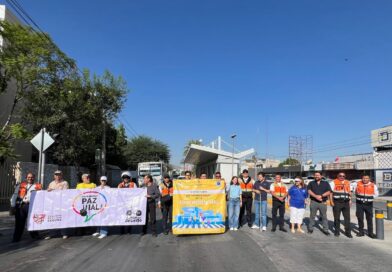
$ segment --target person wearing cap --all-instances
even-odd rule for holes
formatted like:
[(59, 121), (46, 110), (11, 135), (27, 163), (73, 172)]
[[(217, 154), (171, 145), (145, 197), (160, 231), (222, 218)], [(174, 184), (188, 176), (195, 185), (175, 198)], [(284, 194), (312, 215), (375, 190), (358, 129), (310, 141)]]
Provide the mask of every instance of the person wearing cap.
[[(283, 232), (287, 232), (287, 231), (284, 227), (284, 219), (286, 200), (285, 202), (287, 195), (287, 187), (283, 183), (281, 180), (281, 176), (282, 175), (279, 174), (275, 175), (275, 179), (274, 183), (271, 184), (270, 189), (273, 201), (272, 202), (272, 227), (271, 231), (275, 233), (277, 225), (279, 225), (279, 229)], [(278, 212), (279, 210), (279, 221), (277, 216)]]
[(64, 190), (69, 189), (69, 183), (63, 179), (63, 174), (61, 170), (56, 170), (54, 173), (54, 179), (49, 185), (47, 189), (48, 192), (55, 190)]
[(132, 176), (130, 172), (128, 171), (126, 171), (122, 173), (121, 176), (122, 181), (119, 183), (118, 188), (137, 188), (137, 187), (136, 183), (132, 181)]
[(91, 182), (90, 179), (90, 175), (86, 173), (82, 175), (82, 183), (77, 184), (76, 189), (91, 189), (96, 188), (96, 184)]
[[(108, 234), (108, 227), (106, 226), (100, 226), (102, 227), (98, 227), (96, 232), (91, 235), (94, 237), (98, 237), (98, 239), (102, 239), (106, 237)], [(100, 185), (96, 188), (102, 190), (103, 190), (111, 188), (107, 185), (107, 177), (105, 176), (101, 176), (100, 181)]]
[(254, 180), (250, 177), (247, 169), (244, 169), (241, 176), (239, 180), (242, 193), (242, 205), (240, 209), (239, 223), (240, 227), (242, 227), (243, 217), (246, 210), (246, 217), (247, 223), (249, 227), (252, 227), (252, 210), (253, 194), (253, 190)]
[[(130, 189), (137, 188), (137, 184), (132, 181), (132, 176), (130, 172), (131, 171), (126, 171), (122, 173), (121, 176), (122, 181), (118, 184), (118, 188), (124, 188), (122, 189), (128, 188)], [(131, 234), (132, 230), (132, 226), (121, 226), (120, 229), (121, 234), (123, 234), (127, 233)]]
[[(56, 170), (54, 173), (54, 179), (53, 181), (49, 183), (47, 190), (48, 192), (60, 190), (65, 190), (69, 189), (69, 183), (63, 179), (63, 174), (61, 170)], [(67, 239), (69, 235), (69, 233), (68, 229), (54, 229), (49, 232), (49, 236), (48, 234), (45, 238), (45, 240), (51, 239), (51, 237), (56, 236), (59, 234), (61, 235), (63, 239)]]
[(291, 232), (295, 234), (295, 226), (297, 224), (298, 232), (305, 233), (302, 229), (303, 218), (305, 213), (305, 209), (308, 196), (307, 190), (303, 181), (300, 177), (295, 177), (295, 185), (290, 188), (288, 192), (288, 201), (290, 209), (290, 214)]
[(350, 181), (346, 180), (346, 176), (344, 172), (339, 172), (336, 179), (329, 183), (332, 191), (330, 195), (330, 203), (333, 208), (334, 222), (334, 234), (337, 238), (340, 234), (340, 216), (342, 212), (344, 220), (345, 235), (349, 238), (353, 238), (351, 231), (351, 224), (350, 211), (352, 203), (351, 200), (351, 186)]
[(173, 204), (172, 200), (173, 192), (173, 185), (169, 175), (165, 174), (167, 175), (164, 175), (164, 180), (159, 186), (159, 190), (161, 195), (160, 200), (158, 204), (159, 206), (162, 210), (162, 221), (163, 231), (166, 236), (171, 230), (172, 212)]

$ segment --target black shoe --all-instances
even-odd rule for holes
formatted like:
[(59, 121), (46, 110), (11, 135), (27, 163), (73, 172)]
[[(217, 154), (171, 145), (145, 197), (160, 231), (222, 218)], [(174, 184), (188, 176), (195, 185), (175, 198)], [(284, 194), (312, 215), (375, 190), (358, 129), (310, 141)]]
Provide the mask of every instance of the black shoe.
[(168, 231), (164, 231), (164, 235), (168, 235), (169, 232)]
[(351, 232), (345, 232), (346, 237), (351, 238), (353, 238), (353, 235), (352, 237)]
[(313, 230), (308, 230), (308, 233), (311, 234), (313, 233)]
[(323, 233), (327, 236), (331, 235), (330, 234), (328, 230), (322, 230)]
[(373, 233), (369, 233), (369, 235), (368, 236), (373, 239), (376, 239), (378, 237)]
[(252, 226), (252, 224), (248, 224), (248, 227), (251, 228)]
[(273, 227), (271, 230), (271, 232), (275, 232), (276, 231), (276, 227)]
[(358, 232), (356, 236), (359, 237), (363, 237), (364, 235), (364, 233), (363, 232), (359, 232), (359, 234)]
[(280, 231), (284, 232), (288, 232), (287, 231), (283, 226), (282, 228), (281, 226)]
[(339, 237), (340, 236), (340, 232), (335, 232), (334, 235), (335, 237)]

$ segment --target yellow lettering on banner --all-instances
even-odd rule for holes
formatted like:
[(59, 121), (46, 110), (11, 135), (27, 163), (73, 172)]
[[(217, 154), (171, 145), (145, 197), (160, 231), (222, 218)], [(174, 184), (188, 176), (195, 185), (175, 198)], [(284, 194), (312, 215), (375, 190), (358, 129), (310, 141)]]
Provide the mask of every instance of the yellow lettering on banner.
[(173, 180), (173, 215), (172, 224), (173, 234), (177, 235), (184, 234), (200, 234), (225, 233), (226, 207), (225, 184), (224, 180), (208, 179), (194, 179), (192, 180)]

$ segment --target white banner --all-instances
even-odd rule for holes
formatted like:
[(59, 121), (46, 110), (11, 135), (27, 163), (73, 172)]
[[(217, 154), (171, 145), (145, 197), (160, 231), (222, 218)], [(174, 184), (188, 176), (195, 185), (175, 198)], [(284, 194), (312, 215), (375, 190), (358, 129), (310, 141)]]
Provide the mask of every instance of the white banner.
[(103, 189), (90, 189), (76, 190), (76, 189), (48, 191), (33, 191), (31, 198), (28, 220), (28, 231), (51, 229), (96, 226), (103, 226), (144, 225), (146, 217), (146, 189), (137, 188), (133, 189), (124, 188), (118, 189), (111, 188)]

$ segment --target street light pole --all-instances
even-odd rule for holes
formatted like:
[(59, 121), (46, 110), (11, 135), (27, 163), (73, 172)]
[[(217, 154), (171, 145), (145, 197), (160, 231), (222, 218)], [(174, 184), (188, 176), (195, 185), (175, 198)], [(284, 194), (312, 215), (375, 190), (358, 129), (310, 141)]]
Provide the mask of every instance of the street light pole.
[(232, 168), (231, 166), (232, 170), (231, 173), (232, 171), (231, 177), (235, 176), (234, 175), (234, 168), (233, 170), (234, 166), (234, 151), (235, 153), (234, 144), (234, 140), (237, 135), (236, 134), (232, 134), (234, 135), (231, 135), (232, 141)]

